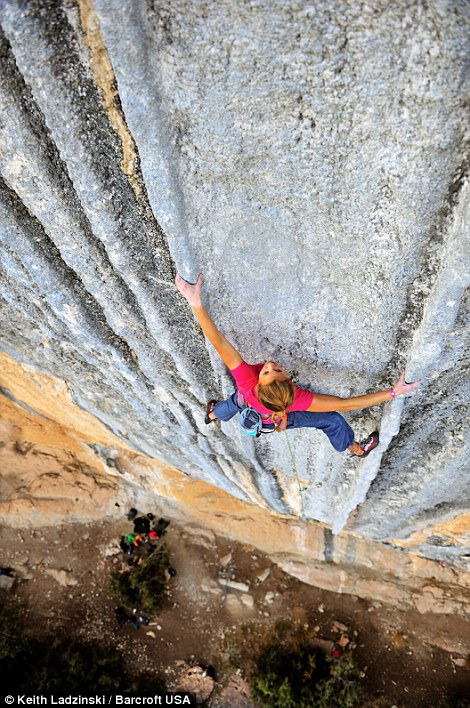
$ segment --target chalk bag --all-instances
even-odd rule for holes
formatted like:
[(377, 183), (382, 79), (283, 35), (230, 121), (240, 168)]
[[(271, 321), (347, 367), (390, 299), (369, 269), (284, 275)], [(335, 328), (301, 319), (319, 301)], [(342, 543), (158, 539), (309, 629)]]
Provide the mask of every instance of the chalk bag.
[(243, 432), (249, 435), (258, 437), (261, 433), (262, 423), (262, 419), (260, 414), (252, 408), (248, 407), (242, 410), (240, 414), (239, 422)]

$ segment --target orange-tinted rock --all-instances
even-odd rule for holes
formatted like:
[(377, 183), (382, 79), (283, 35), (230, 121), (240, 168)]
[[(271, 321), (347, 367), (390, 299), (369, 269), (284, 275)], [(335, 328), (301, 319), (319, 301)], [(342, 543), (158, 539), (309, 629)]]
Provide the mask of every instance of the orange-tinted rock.
[[(144, 507), (149, 503), (164, 515), (186, 524), (192, 524), (258, 548), (268, 554), (282, 568), (303, 581), (325, 589), (375, 599), (405, 608), (413, 606), (422, 612), (454, 613), (463, 614), (470, 603), (464, 591), (469, 584), (469, 574), (457, 568), (443, 567), (414, 553), (380, 544), (348, 531), (332, 537), (327, 525), (274, 513), (254, 504), (241, 501), (212, 485), (192, 478), (133, 450), (97, 420), (74, 404), (65, 385), (27, 366), (18, 364), (2, 355), (2, 384), (19, 402), (3, 397), (0, 418), (0, 493), (0, 519), (6, 524), (17, 527), (90, 520), (121, 515), (128, 506)], [(102, 454), (103, 450), (114, 452), (112, 462)]]

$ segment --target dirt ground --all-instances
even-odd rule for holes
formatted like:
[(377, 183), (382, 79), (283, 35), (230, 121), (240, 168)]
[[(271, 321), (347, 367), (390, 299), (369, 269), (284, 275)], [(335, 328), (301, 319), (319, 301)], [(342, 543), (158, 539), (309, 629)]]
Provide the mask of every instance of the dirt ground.
[[(32, 636), (46, 632), (109, 645), (121, 650), (128, 666), (164, 673), (170, 688), (177, 688), (181, 674), (194, 665), (213, 665), (216, 673), (216, 685), (209, 704), (216, 708), (233, 708), (250, 705), (247, 686), (240, 676), (230, 676), (221, 654), (223, 634), (247, 622), (272, 623), (278, 619), (296, 619), (318, 628), (317, 636), (325, 641), (336, 642), (345, 633), (352, 644), (366, 695), (379, 700), (375, 705), (436, 708), (443, 697), (470, 692), (470, 623), (459, 617), (406, 612), (353, 596), (335, 594), (304, 584), (281, 571), (265, 556), (253, 548), (215, 537), (212, 532), (192, 527), (183, 528), (171, 523), (165, 536), (177, 574), (169, 583), (169, 594), (164, 606), (149, 625), (136, 630), (129, 624), (118, 627), (114, 610), (119, 604), (110, 592), (109, 571), (120, 566), (125, 558), (118, 547), (121, 535), (132, 531), (133, 526), (124, 516), (121, 522), (68, 525), (18, 531), (5, 528), (0, 530), (0, 565), (15, 567), (19, 580), (12, 593), (27, 606), (27, 631)], [(226, 580), (244, 584), (249, 588), (227, 588), (221, 583)]]

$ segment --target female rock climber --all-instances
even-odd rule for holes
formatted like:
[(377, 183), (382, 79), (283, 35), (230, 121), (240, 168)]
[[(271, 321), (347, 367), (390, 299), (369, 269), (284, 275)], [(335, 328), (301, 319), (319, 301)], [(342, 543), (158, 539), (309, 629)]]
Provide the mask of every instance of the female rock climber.
[(328, 437), (335, 450), (342, 452), (348, 449), (354, 456), (365, 457), (378, 445), (379, 435), (376, 431), (359, 443), (354, 440), (353, 430), (338, 411), (349, 411), (367, 408), (414, 391), (420, 383), (405, 383), (405, 371), (392, 388), (349, 398), (320, 394), (295, 386), (284, 368), (272, 360), (254, 365), (247, 364), (236, 350), (220, 332), (201, 302), (201, 291), (203, 279), (202, 273), (195, 284), (190, 284), (180, 276), (176, 276), (175, 285), (188, 302), (197, 318), (204, 333), (229, 369), (237, 385), (235, 393), (226, 400), (219, 402), (212, 400), (207, 404), (206, 424), (216, 420), (227, 421), (248, 405), (262, 416), (262, 433), (302, 427), (313, 427), (322, 430)]

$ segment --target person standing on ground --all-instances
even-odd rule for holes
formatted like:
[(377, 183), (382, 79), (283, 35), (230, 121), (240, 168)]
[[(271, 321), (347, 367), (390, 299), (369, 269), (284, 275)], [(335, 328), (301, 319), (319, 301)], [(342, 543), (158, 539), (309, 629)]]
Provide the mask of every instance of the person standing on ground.
[(246, 363), (238, 352), (218, 329), (201, 302), (201, 293), (203, 277), (200, 273), (196, 284), (190, 284), (178, 274), (175, 280), (176, 287), (190, 305), (205, 335), (219, 354), (235, 380), (238, 389), (227, 399), (220, 402), (213, 400), (208, 402), (205, 422), (208, 424), (216, 420), (227, 421), (248, 406), (258, 412), (263, 420), (261, 432), (266, 433), (294, 428), (311, 427), (322, 430), (328, 437), (335, 450), (342, 452), (348, 449), (353, 456), (365, 457), (379, 444), (379, 436), (376, 430), (359, 443), (354, 440), (354, 432), (339, 411), (352, 411), (374, 406), (416, 390), (420, 382), (405, 383), (405, 371), (392, 388), (349, 398), (315, 393), (295, 385), (284, 368), (272, 360), (252, 365)]

